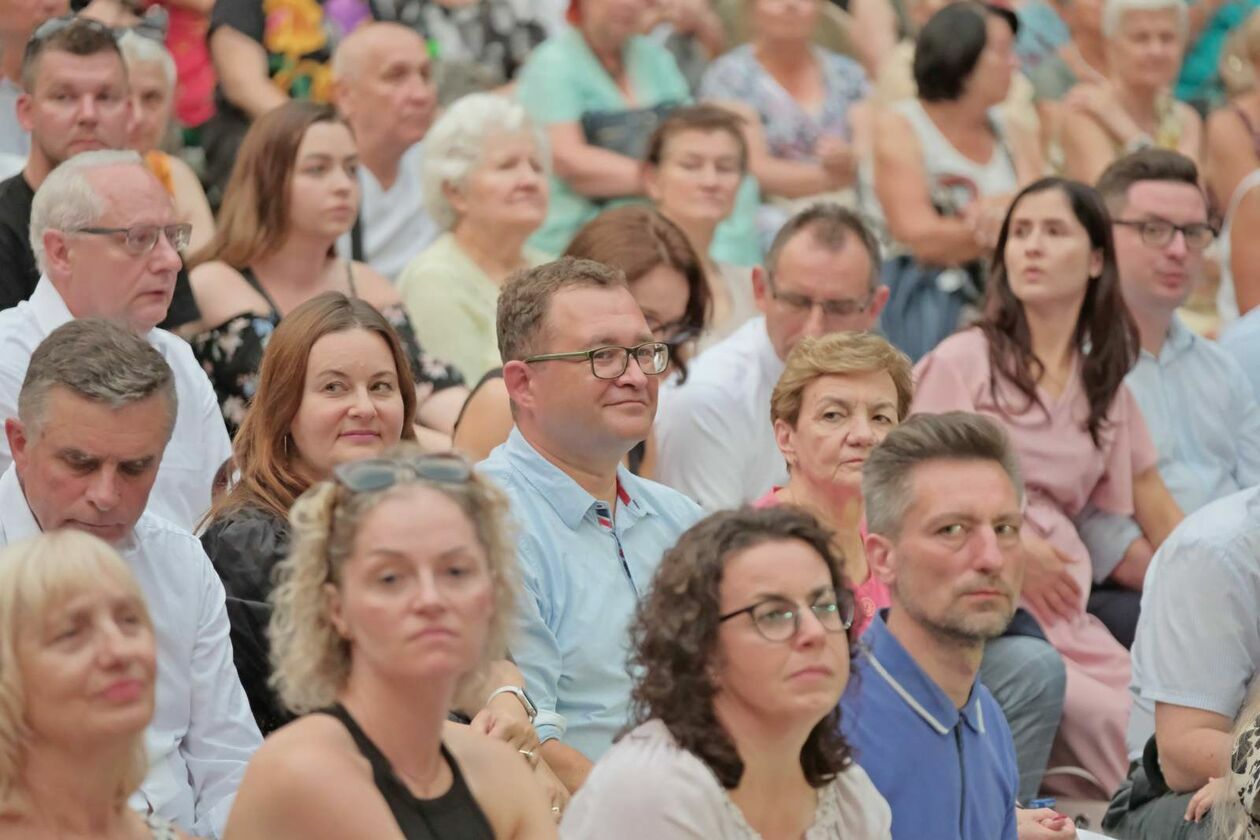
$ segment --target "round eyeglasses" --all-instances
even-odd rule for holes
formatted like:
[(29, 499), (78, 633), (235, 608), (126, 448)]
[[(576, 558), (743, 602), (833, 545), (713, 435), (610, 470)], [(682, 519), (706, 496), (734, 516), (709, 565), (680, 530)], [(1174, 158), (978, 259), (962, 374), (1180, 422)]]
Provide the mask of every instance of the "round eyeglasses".
[(663, 373), (669, 365), (670, 349), (667, 343), (653, 341), (631, 347), (608, 345), (582, 351), (533, 355), (522, 359), (526, 363), (559, 360), (588, 360), (593, 374), (596, 378), (608, 380), (617, 379), (625, 373), (632, 354), (642, 373), (654, 376)]
[[(780, 597), (771, 597), (735, 611), (719, 616), (719, 623), (748, 613), (757, 632), (769, 642), (787, 642), (800, 632), (800, 615), (807, 608), (788, 599)], [(817, 596), (808, 607), (825, 631), (831, 633), (844, 632), (851, 628), (855, 618), (856, 602), (851, 590), (844, 589), (837, 591), (830, 590)]]

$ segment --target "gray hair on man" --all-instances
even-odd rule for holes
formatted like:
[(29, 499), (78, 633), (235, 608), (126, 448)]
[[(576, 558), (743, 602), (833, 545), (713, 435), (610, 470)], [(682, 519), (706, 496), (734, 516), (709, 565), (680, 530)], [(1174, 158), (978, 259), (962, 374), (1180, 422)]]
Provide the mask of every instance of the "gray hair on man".
[(173, 56), (162, 43), (152, 38), (141, 35), (130, 29), (124, 31), (117, 39), (119, 48), (129, 71), (136, 65), (156, 64), (160, 67), (167, 82), (168, 92), (173, 92), (177, 81), (177, 72)]
[(532, 123), (525, 109), (518, 103), (502, 95), (491, 93), (473, 93), (460, 98), (449, 106), (431, 129), (425, 139), (422, 169), (422, 184), (425, 207), (429, 215), (444, 230), (451, 230), (458, 222), (457, 215), (445, 193), (444, 185), (460, 188), (471, 171), (483, 160), (488, 144), (503, 134), (529, 133), (534, 142), (545, 173), (550, 172), (550, 154), (545, 135)]
[(1142, 11), (1158, 11), (1171, 10), (1176, 12), (1178, 32), (1184, 37), (1188, 34), (1188, 10), (1185, 0), (1104, 0), (1101, 16), (1101, 29), (1106, 38), (1114, 38), (1119, 31), (1123, 16), (1129, 12)]
[(1004, 429), (992, 419), (970, 412), (955, 411), (939, 414), (916, 414), (897, 427), (872, 451), (863, 467), (862, 486), (869, 532), (891, 537), (899, 536), (907, 512), (913, 500), (912, 473), (919, 464), (940, 460), (991, 461), (1000, 466), (1012, 482), (1021, 507), (1024, 499), (1024, 490), (1018, 458)]
[(44, 422), (49, 394), (55, 386), (64, 388), (78, 396), (116, 410), (157, 395), (167, 401), (169, 418), (168, 440), (176, 421), (178, 402), (172, 369), (159, 352), (141, 337), (123, 327), (103, 319), (89, 318), (72, 320), (54, 330), (41, 342), (32, 355), (18, 398), (18, 417), (30, 436), (37, 436)]
[(871, 261), (870, 288), (873, 292), (880, 284), (881, 253), (879, 242), (871, 230), (857, 213), (833, 202), (818, 202), (799, 212), (787, 220), (775, 236), (765, 258), (766, 270), (772, 281), (782, 249), (800, 233), (809, 233), (815, 242), (831, 251), (836, 252), (856, 241), (867, 253)]
[(144, 166), (140, 154), (130, 150), (94, 150), (78, 154), (56, 167), (41, 184), (33, 199), (29, 230), (30, 243), (40, 271), (47, 272), (44, 235), (49, 230), (69, 231), (94, 224), (105, 211), (104, 203), (93, 187), (87, 175), (90, 170), (123, 165)]

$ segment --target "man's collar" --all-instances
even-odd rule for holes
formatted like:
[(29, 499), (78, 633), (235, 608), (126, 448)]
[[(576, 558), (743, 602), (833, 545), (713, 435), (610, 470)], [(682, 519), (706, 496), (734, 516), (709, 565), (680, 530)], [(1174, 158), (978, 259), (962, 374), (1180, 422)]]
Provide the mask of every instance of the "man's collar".
[(35, 320), (44, 336), (50, 334), (53, 330), (75, 319), (64, 300), (47, 274), (42, 274), (29, 300)]
[(757, 357), (761, 368), (764, 373), (772, 376), (776, 379), (782, 372), (785, 366), (785, 360), (780, 358), (768, 333), (768, 326), (764, 314), (754, 321), (750, 329), (756, 328), (757, 332)]

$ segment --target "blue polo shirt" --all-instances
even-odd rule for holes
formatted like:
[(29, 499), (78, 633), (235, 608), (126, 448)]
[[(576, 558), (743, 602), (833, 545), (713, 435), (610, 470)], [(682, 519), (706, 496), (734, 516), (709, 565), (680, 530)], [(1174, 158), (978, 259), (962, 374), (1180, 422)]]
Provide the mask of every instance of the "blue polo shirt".
[(528, 694), (539, 709), (535, 724), (540, 740), (559, 739), (596, 761), (628, 721), (632, 677), (627, 667), (629, 626), (640, 598), (647, 592), (663, 554), (703, 514), (698, 505), (676, 491), (618, 468), (618, 496), (615, 512), (536, 451), (514, 427), (507, 441), (495, 449), (476, 469), (507, 491), (516, 528), (516, 545), (523, 586), (515, 630), (508, 641), (512, 657), (524, 675)]
[(884, 620), (885, 611), (876, 616), (862, 636), (867, 650), (854, 662), (854, 674), (842, 699), (842, 730), (856, 753), (856, 758), (892, 809), (892, 840), (1017, 840), (1015, 809), (1018, 786), (1018, 772), (1012, 738), (1004, 716), (990, 692), (977, 680), (966, 703), (959, 710), (890, 632)]

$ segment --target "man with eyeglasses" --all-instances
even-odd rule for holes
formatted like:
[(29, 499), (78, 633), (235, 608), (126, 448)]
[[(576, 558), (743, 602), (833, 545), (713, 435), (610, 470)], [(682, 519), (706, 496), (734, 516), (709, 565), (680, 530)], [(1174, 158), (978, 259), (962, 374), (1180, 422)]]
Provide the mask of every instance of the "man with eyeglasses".
[[(1190, 331), (1177, 313), (1203, 275), (1204, 251), (1216, 236), (1208, 221), (1208, 208), (1194, 161), (1175, 152), (1151, 148), (1116, 160), (1102, 175), (1097, 186), (1112, 213), (1121, 290), (1137, 325), (1141, 346), (1138, 361), (1124, 381), (1139, 404), (1159, 455), (1159, 473), (1181, 509), (1188, 514), (1212, 501), (1260, 482), (1260, 408), (1240, 364), (1218, 345)], [(1077, 523), (1091, 557), (1096, 582), (1088, 608), (1103, 621), (1122, 644), (1131, 646), (1137, 621), (1143, 582), (1153, 551), (1132, 517), (1109, 514), (1088, 507)], [(1140, 755), (1143, 743), (1130, 742), (1132, 756)], [(1135, 710), (1134, 723), (1143, 716)]]
[[(0, 311), (12, 307), (31, 296), (41, 275), (28, 234), (33, 196), (53, 169), (76, 154), (92, 150), (125, 149), (131, 110), (126, 69), (112, 30), (94, 19), (69, 16), (47, 20), (34, 31), (22, 55), (21, 76), (24, 92), (17, 98), (16, 115), (0, 115), (0, 123), (15, 119), (30, 135), (30, 149), (23, 171), (0, 183)], [(177, 270), (175, 291), (159, 321), (169, 329), (196, 319), (198, 313), (182, 264)]]
[(508, 439), (477, 467), (507, 491), (517, 528), (517, 550), (524, 583), (511, 655), (526, 679), (526, 688), (537, 710), (535, 721), (542, 757), (571, 791), (577, 788), (629, 718), (631, 678), (626, 665), (629, 623), (665, 551), (702, 515), (699, 507), (676, 491), (634, 475), (621, 464), (628, 452), (648, 436), (655, 413), (659, 378), (668, 366), (668, 347), (654, 338), (620, 271), (591, 261), (566, 258), (515, 274), (503, 287), (498, 300), (497, 333), (504, 378), (516, 424)]
[(661, 410), (653, 432), (658, 446), (658, 478), (713, 511), (755, 501), (776, 485), (786, 483), (787, 473), (769, 417), (770, 395), (784, 368), (786, 357), (801, 339), (844, 330), (873, 330), (889, 292), (878, 283), (880, 261), (877, 242), (856, 215), (834, 204), (817, 204), (790, 219), (778, 233), (767, 256), (765, 269), (753, 271), (754, 294), (763, 316), (751, 320), (726, 339), (704, 352), (691, 365), (685, 385), (669, 385), (662, 391)]
[[(177, 250), (188, 242), (189, 226), (176, 223), (171, 199), (134, 151), (85, 151), (58, 167), (43, 182), (32, 204), (30, 239), (43, 273), (30, 299), (0, 313), (0, 418), (15, 417), (18, 394), (33, 350), (58, 326), (76, 318), (105, 318), (143, 337), (159, 351), (174, 370), (179, 404), (173, 437), (162, 458), (152, 499), (152, 510), (182, 528), (193, 531), (209, 507), (215, 475), (231, 454), (230, 444), (213, 389), (185, 341), (157, 327), (168, 307), (181, 261)], [(7, 446), (0, 441), (0, 470), (12, 460)]]
[(841, 701), (841, 725), (867, 773), (891, 807), (893, 840), (1016, 840), (1017, 825), (1037, 824), (1030, 836), (1053, 838), (1075, 837), (1071, 820), (1044, 809), (1017, 813), (1019, 775), (1011, 733), (997, 701), (978, 678), (986, 643), (1001, 636), (1015, 612), (1023, 576), (1022, 525), (1023, 487), (1017, 458), (1003, 430), (991, 420), (969, 412), (915, 415), (894, 430), (872, 451), (863, 468), (862, 488), (868, 511), (865, 544), (870, 570), (891, 588), (891, 606), (875, 617), (863, 636), (867, 651), (854, 662), (854, 675)]

